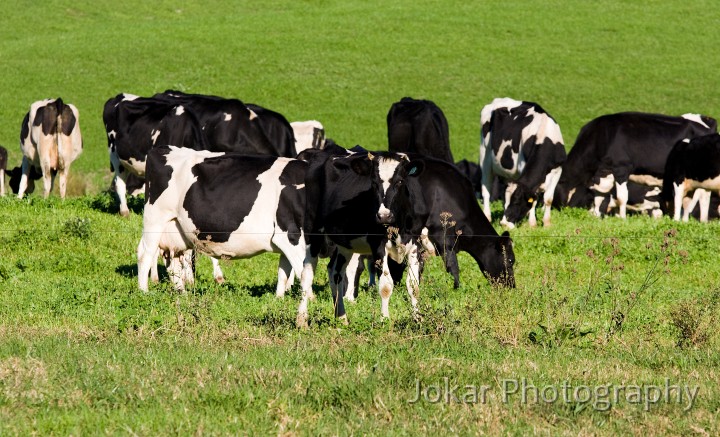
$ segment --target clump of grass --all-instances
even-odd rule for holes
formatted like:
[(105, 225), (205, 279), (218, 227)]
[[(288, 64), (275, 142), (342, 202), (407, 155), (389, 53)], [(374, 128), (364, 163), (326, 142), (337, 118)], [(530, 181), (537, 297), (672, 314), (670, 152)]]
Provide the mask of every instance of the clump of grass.
[(92, 221), (88, 218), (75, 217), (68, 220), (63, 224), (62, 229), (64, 235), (66, 235), (84, 240), (88, 239), (93, 235)]
[(699, 299), (685, 299), (679, 302), (672, 307), (669, 314), (671, 323), (676, 333), (677, 340), (676, 344), (680, 349), (695, 348), (700, 347), (706, 343), (712, 335), (712, 331), (717, 324), (717, 310), (720, 303), (720, 289), (715, 289), (710, 295)]

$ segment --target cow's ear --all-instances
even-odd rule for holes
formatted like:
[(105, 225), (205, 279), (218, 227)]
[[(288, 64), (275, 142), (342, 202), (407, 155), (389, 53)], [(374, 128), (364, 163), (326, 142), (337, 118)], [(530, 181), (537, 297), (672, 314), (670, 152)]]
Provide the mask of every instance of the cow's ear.
[(351, 161), (350, 166), (353, 171), (359, 175), (364, 176), (369, 176), (372, 172), (372, 164), (369, 159), (365, 156), (362, 156), (355, 158)]
[(417, 160), (406, 163), (406, 167), (408, 176), (416, 177), (422, 174), (424, 170), (424, 162), (420, 160)]
[(512, 242), (511, 237), (510, 239), (510, 234), (506, 229), (500, 236), (497, 240), (496, 247), (497, 251), (502, 251), (502, 249), (506, 247), (511, 246)]

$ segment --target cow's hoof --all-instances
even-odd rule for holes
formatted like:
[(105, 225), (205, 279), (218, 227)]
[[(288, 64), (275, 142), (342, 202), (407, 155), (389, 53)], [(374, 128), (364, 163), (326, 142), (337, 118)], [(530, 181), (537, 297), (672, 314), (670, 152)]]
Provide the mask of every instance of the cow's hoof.
[(225, 280), (223, 276), (218, 276), (214, 278), (214, 279), (217, 284), (222, 284), (226, 281)]
[(298, 314), (297, 318), (296, 319), (296, 327), (299, 329), (307, 329), (308, 327), (308, 315), (306, 314)]
[(349, 321), (348, 320), (347, 315), (343, 315), (338, 318), (341, 322), (343, 325), (347, 326), (349, 325)]
[(125, 210), (127, 211), (120, 211), (120, 215), (123, 217), (127, 218), (130, 215), (129, 210)]

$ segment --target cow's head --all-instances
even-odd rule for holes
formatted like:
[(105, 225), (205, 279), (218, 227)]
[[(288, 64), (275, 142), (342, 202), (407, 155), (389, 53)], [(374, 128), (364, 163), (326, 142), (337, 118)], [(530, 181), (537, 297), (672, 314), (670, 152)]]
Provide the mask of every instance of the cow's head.
[(538, 200), (538, 193), (521, 184), (518, 183), (510, 198), (509, 204), (506, 206), (504, 215), (502, 219), (501, 224), (511, 229), (524, 217), (525, 217), (533, 206)]
[(404, 219), (414, 208), (413, 202), (417, 196), (415, 190), (409, 188), (407, 182), (409, 178), (415, 178), (421, 174), (424, 169), (424, 163), (420, 160), (412, 161), (404, 154), (385, 152), (368, 153), (352, 158), (350, 166), (354, 172), (359, 175), (369, 177), (371, 182), (371, 190), (375, 200), (374, 204), (376, 223), (384, 225), (396, 224), (402, 227), (408, 226)]
[[(17, 166), (8, 172), (10, 176), (9, 184), (11, 189), (12, 189), (13, 193), (18, 194), (20, 181), (22, 174), (22, 170), (20, 166)], [(39, 179), (42, 177), (42, 173), (36, 170), (34, 166), (30, 166), (30, 170), (28, 180), (28, 185), (25, 193), (28, 194), (32, 193), (34, 190), (34, 181)]]
[(514, 270), (515, 259), (512, 241), (507, 230), (502, 235), (495, 237), (490, 250), (485, 250), (480, 257), (480, 265), (483, 272), (491, 284), (514, 288), (515, 287)]

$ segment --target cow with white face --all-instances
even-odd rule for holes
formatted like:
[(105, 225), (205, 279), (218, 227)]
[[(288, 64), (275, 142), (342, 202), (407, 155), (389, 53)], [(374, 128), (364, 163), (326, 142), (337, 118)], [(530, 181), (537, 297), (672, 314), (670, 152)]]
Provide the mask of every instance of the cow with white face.
[[(313, 256), (327, 249), (328, 243), (335, 244), (336, 250), (328, 265), (330, 283), (335, 305), (335, 316), (346, 317), (342, 298), (350, 285), (347, 273), (347, 265), (356, 253), (371, 255), (382, 264), (380, 277), (378, 282), (381, 299), (381, 312), (384, 317), (389, 317), (389, 299), (393, 290), (393, 281), (388, 265), (388, 256), (399, 262), (406, 260), (412, 273), (408, 275), (407, 286), (414, 312), (417, 314), (417, 298), (419, 270), (418, 243), (411, 237), (419, 235), (427, 214), (421, 194), (408, 180), (416, 177), (423, 172), (422, 164), (411, 161), (406, 155), (388, 152), (358, 152), (347, 155), (333, 155), (328, 152), (317, 151), (306, 157), (310, 164), (306, 184), (308, 208), (306, 227), (309, 231)], [(303, 299), (298, 315), (298, 324), (302, 326), (307, 323), (307, 300)]]
[(531, 226), (536, 226), (535, 208), (541, 193), (544, 207), (543, 224), (547, 226), (550, 222), (551, 209), (555, 188), (562, 172), (562, 165), (566, 158), (563, 138), (558, 124), (545, 110), (536, 103), (516, 100), (508, 98), (496, 98), (481, 110), (481, 129), (480, 162), (482, 174), (482, 186), (483, 208), (486, 217), (490, 220), (490, 199), (493, 181), (496, 175), (509, 183), (505, 196), (505, 211), (501, 223), (505, 226), (511, 228), (527, 214)]
[[(301, 286), (306, 297), (310, 299), (313, 272), (304, 230), (305, 198), (304, 183), (307, 163), (288, 158), (243, 155), (230, 153), (199, 151), (171, 146), (154, 147), (148, 155), (146, 201), (143, 217), (143, 236), (138, 248), (138, 283), (141, 290), (148, 290), (148, 275), (160, 249), (169, 252), (172, 259), (191, 249), (215, 258), (235, 259), (251, 257), (264, 252), (282, 253), (278, 281), (278, 294), (284, 293), (286, 281), (292, 269), (301, 273)], [(185, 271), (181, 263), (171, 269), (174, 273)], [(186, 277), (180, 272), (177, 277), (181, 280)]]
[(32, 104), (21, 125), (20, 146), (23, 155), (21, 175), (18, 185), (18, 198), (22, 198), (28, 187), (28, 181), (32, 168), (40, 169), (38, 173), (42, 174), (43, 184), (43, 194), (46, 199), (53, 187), (55, 174), (59, 173), (59, 191), (61, 198), (65, 198), (69, 172), (71, 163), (82, 153), (82, 140), (79, 123), (79, 114), (77, 108), (71, 104), (65, 104), (61, 98), (38, 101)]

